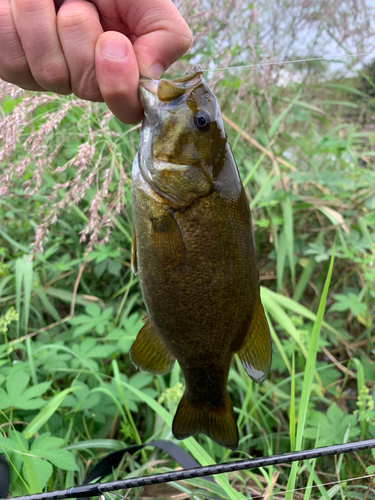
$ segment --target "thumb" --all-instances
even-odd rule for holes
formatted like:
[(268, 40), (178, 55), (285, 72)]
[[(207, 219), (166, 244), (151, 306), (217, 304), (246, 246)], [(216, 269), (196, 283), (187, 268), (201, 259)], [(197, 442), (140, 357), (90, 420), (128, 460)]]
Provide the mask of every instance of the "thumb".
[(119, 120), (125, 123), (134, 123), (142, 118), (143, 110), (138, 95), (139, 71), (135, 54), (130, 40), (124, 35), (118, 32), (108, 31), (102, 34), (97, 40), (95, 52), (95, 67), (97, 80), (101, 94), (108, 107)]

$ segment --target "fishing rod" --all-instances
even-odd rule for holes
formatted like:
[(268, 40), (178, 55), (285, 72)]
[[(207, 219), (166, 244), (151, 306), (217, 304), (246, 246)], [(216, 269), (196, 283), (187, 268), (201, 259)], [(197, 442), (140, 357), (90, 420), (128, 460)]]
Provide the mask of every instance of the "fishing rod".
[(297, 451), (274, 455), (267, 457), (255, 458), (228, 463), (198, 467), (163, 473), (109, 482), (84, 485), (73, 487), (67, 489), (44, 493), (34, 494), (11, 498), (7, 500), (60, 500), (74, 498), (84, 498), (96, 496), (101, 496), (106, 492), (112, 492), (116, 490), (127, 489), (171, 482), (205, 477), (223, 473), (228, 473), (243, 470), (248, 470), (272, 465), (287, 464), (298, 461), (367, 450), (375, 448), (375, 439), (370, 439), (349, 443), (341, 444), (307, 450)]

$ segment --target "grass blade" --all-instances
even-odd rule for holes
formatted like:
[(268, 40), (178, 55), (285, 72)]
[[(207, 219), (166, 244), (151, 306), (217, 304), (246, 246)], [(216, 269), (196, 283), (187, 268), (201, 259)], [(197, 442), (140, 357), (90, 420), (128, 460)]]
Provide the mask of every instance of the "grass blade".
[[(24, 293), (23, 312), (24, 326), (25, 334), (27, 334), (30, 309), (30, 303), (33, 279), (33, 265), (26, 254), (21, 258), (17, 259), (15, 267), (16, 275), (16, 308), (19, 316), (19, 320), (17, 323), (17, 339), (19, 336), (19, 331), (21, 316), (21, 310), (22, 288)], [(32, 350), (31, 341), (29, 337), (26, 341), (26, 347), (32, 380), (35, 385), (38, 383)]]
[[(126, 397), (121, 383), (120, 375), (120, 371), (116, 360), (112, 360), (112, 366), (117, 389), (120, 396), (120, 399), (125, 410), (128, 422), (133, 431), (133, 435), (134, 439), (137, 444), (142, 444), (142, 442), (135, 424), (127, 403)], [(145, 462), (147, 458), (145, 453), (142, 449), (141, 453)]]
[(279, 180), (280, 179), (280, 175), (275, 175), (274, 169), (271, 169), (270, 173), (268, 174), (266, 179), (253, 199), (250, 203), (250, 209), (253, 210), (257, 205), (262, 198), (266, 196), (273, 187)]
[(284, 363), (290, 374), (292, 373), (292, 368), (291, 366), (283, 345), (278, 336), (266, 311), (266, 314), (267, 320), (271, 335), (272, 342), (273, 342), (279, 352)]
[[(58, 312), (57, 310), (50, 301), (47, 296), (43, 287), (40, 286), (35, 289), (35, 291), (39, 298), (43, 306), (46, 310), (56, 322), (60, 322), (61, 321), (61, 317)], [(63, 323), (62, 322), (62, 326), (65, 330), (67, 328), (65, 324)]]
[(282, 229), (278, 243), (276, 251), (276, 265), (277, 287), (277, 291), (280, 292), (283, 287), (283, 278), (285, 265), (286, 255), (287, 254), (286, 245), (285, 231)]
[(303, 268), (303, 270), (294, 291), (293, 298), (297, 303), (302, 296), (308, 284), (313, 271), (315, 267), (316, 263), (314, 256), (310, 256), (306, 264)]
[(17, 338), (19, 337), (19, 331), (21, 316), (21, 303), (22, 291), (23, 269), (23, 262), (21, 258), (20, 258), (16, 260), (15, 267), (15, 273), (16, 295), (16, 309), (18, 316), (19, 319), (16, 326)]
[(72, 392), (79, 390), (82, 387), (78, 386), (74, 386), (66, 389), (59, 393), (50, 400), (47, 405), (43, 407), (41, 411), (32, 419), (28, 426), (23, 432), (26, 439), (30, 439), (34, 434), (38, 432), (41, 428), (57, 410), (67, 395)]
[(286, 251), (288, 257), (290, 268), (292, 283), (294, 287), (295, 283), (295, 275), (294, 252), (294, 224), (292, 206), (289, 197), (287, 197), (284, 202), (284, 208), (283, 206), (284, 216), (284, 232)]
[(261, 289), (261, 296), (263, 305), (267, 313), (274, 318), (275, 321), (289, 334), (292, 339), (296, 342), (305, 358), (307, 358), (308, 353), (305, 346), (301, 340), (300, 335), (298, 331), (293, 323), (290, 318), (279, 304), (266, 292), (264, 293), (263, 286)]
[(28, 260), (28, 256), (25, 255), (22, 262), (23, 266), (23, 274), (24, 296), (24, 320), (25, 334), (27, 334), (28, 328), (29, 317), (30, 309), (30, 303), (32, 287), (33, 279), (33, 262)]
[[(29, 333), (28, 332), (28, 328), (30, 309), (30, 304), (33, 281), (33, 265), (32, 261), (29, 261), (28, 256), (25, 255), (23, 259), (23, 273), (24, 295), (24, 320), (25, 334)], [(26, 347), (30, 369), (31, 376), (34, 386), (38, 383), (35, 364), (34, 362), (32, 346), (32, 342), (30, 338), (26, 338)]]
[[(170, 428), (172, 424), (172, 416), (167, 410), (151, 397), (125, 382), (120, 381), (125, 387), (136, 395), (155, 411), (166, 423)], [(215, 460), (201, 447), (193, 437), (185, 439), (184, 444), (197, 461), (202, 465), (207, 465), (214, 464)], [(216, 480), (225, 492), (230, 500), (242, 500), (244, 497), (230, 486), (227, 476), (224, 473), (216, 476)]]
[[(309, 401), (315, 369), (319, 337), (322, 324), (329, 287), (332, 274), (334, 259), (334, 253), (335, 247), (333, 247), (329, 268), (318, 310), (316, 319), (311, 336), (310, 344), (308, 350), (309, 354), (306, 360), (306, 365), (298, 414), (298, 419), (296, 439), (296, 449), (297, 451), (301, 450), (303, 434), (304, 433)], [(294, 490), (295, 488), (298, 465), (298, 462), (294, 462), (292, 466), (287, 486), (287, 490)], [(292, 500), (294, 494), (290, 493), (286, 493), (285, 500)]]
[[(317, 315), (312, 312), (304, 306), (300, 304), (294, 300), (288, 297), (282, 295), (264, 287), (261, 287), (261, 292), (262, 302), (265, 301), (269, 304), (275, 303), (284, 308), (294, 312), (298, 315), (302, 316), (313, 321), (316, 321)], [(342, 334), (336, 329), (327, 323), (328, 322), (323, 321), (322, 326), (336, 335), (340, 338), (342, 338)]]
[(293, 351), (292, 362), (291, 387), (291, 393), (290, 410), (289, 425), (290, 435), (291, 451), (295, 451), (295, 354)]
[(254, 165), (250, 165), (252, 164), (250, 162), (245, 160), (244, 164), (245, 164), (246, 168), (248, 165), (251, 166), (251, 170), (249, 172), (246, 176), (243, 182), (243, 185), (246, 186), (247, 184), (253, 177), (258, 168), (263, 161), (266, 156), (266, 152), (263, 152), (259, 158), (257, 160)]

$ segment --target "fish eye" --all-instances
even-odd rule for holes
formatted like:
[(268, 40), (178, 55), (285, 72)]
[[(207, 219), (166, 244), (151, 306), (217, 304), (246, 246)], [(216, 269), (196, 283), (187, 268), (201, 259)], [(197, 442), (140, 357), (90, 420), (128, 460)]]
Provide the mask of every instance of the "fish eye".
[(211, 116), (210, 113), (204, 110), (200, 110), (195, 114), (194, 118), (194, 122), (198, 129), (202, 131), (207, 131), (210, 129), (212, 122), (213, 121)]

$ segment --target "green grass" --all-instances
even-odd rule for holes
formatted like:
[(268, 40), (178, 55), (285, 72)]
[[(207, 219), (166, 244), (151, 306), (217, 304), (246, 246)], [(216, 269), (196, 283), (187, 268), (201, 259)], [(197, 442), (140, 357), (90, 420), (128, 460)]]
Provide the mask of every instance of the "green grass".
[[(310, 397), (311, 395), (318, 350), (319, 337), (324, 315), (326, 302), (333, 269), (334, 259), (334, 249), (333, 247), (329, 270), (321, 297), (316, 320), (314, 324), (308, 349), (308, 357), (307, 357), (301, 394), (300, 396), (298, 416), (297, 422), (298, 422), (295, 441), (295, 445), (294, 449), (298, 451), (302, 449), (303, 434), (305, 430)], [(287, 486), (287, 490), (295, 490), (297, 472), (298, 466), (298, 462), (293, 462)], [(292, 493), (286, 493), (285, 499), (290, 500), (294, 497)]]
[[(25, 200), (23, 183), (30, 180), (38, 167), (33, 160), (19, 179), (15, 177), (8, 193), (0, 198), (0, 448), (11, 464), (11, 495), (66, 488), (83, 482), (87, 468), (111, 451), (129, 444), (158, 439), (173, 439), (170, 422), (183, 391), (183, 379), (178, 365), (165, 377), (135, 371), (128, 354), (145, 311), (137, 279), (130, 270), (132, 219), (130, 204), (130, 167), (137, 148), (139, 128), (105, 119), (105, 106), (87, 103), (83, 109), (76, 103), (70, 106), (62, 122), (42, 140), (48, 162), (42, 173), (43, 182), (33, 195)], [(325, 85), (297, 84), (269, 89), (271, 101), (253, 83), (247, 83), (247, 95), (233, 107), (226, 97), (238, 91), (238, 79), (227, 74), (216, 92), (235, 128), (226, 128), (249, 199), (253, 215), (261, 281), (261, 293), (273, 340), (273, 363), (269, 378), (259, 386), (250, 381), (236, 358), (230, 370), (228, 385), (238, 420), (241, 441), (236, 453), (222, 448), (203, 435), (178, 442), (202, 465), (375, 437), (374, 313), (375, 309), (375, 173), (372, 155), (373, 134), (361, 128), (352, 104), (373, 111), (374, 99), (353, 87), (330, 79)], [(361, 452), (360, 459), (352, 454), (326, 460), (318, 459), (288, 467), (278, 466), (218, 477), (215, 485), (196, 480), (171, 486), (196, 498), (210, 494), (232, 499), (256, 497), (266, 490), (273, 500), (321, 498), (365, 499), (375, 493), (372, 479), (350, 481), (354, 478), (375, 473), (375, 453)], [(57, 190), (55, 199), (50, 199), (55, 184), (74, 183), (76, 170), (71, 161), (92, 135), (95, 151), (90, 168), (84, 171), (76, 186), (82, 185), (98, 161), (98, 170), (79, 200), (64, 205), (70, 188)], [(50, 114), (72, 99), (63, 96), (34, 109), (21, 129), (14, 153), (1, 170), (28, 157), (21, 144), (48, 121)], [(98, 220), (112, 211), (117, 199), (124, 207), (115, 215), (108, 240), (104, 224), (91, 251), (87, 256), (88, 243), (78, 241), (93, 213), (93, 203), (110, 171), (112, 180), (98, 206)], [(159, 464), (153, 452), (146, 448), (108, 478), (142, 475), (177, 467), (173, 461)], [(51, 214), (52, 204), (60, 206), (56, 223), (50, 221), (42, 252), (29, 259), (38, 222)], [(2, 104), (2, 115), (9, 115), (20, 101), (7, 98)], [(142, 498), (142, 490), (130, 491), (129, 498)]]

